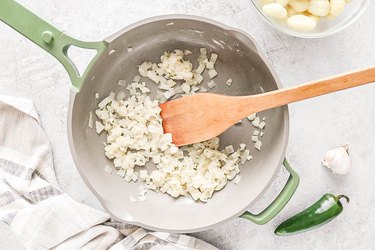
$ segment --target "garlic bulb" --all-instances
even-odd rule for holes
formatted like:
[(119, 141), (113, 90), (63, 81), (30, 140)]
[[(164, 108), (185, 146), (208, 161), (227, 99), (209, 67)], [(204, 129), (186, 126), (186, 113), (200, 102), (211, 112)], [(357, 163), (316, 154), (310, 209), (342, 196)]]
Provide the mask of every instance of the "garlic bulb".
[(348, 153), (348, 146), (346, 143), (346, 145), (327, 151), (323, 160), (322, 165), (332, 170), (333, 173), (338, 174), (346, 174), (349, 172), (351, 164), (351, 159)]

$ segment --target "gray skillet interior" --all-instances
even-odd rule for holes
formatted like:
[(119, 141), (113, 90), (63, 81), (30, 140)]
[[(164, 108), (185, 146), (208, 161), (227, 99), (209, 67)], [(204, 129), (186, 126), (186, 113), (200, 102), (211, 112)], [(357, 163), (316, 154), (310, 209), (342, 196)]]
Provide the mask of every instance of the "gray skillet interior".
[[(146, 202), (131, 202), (129, 198), (130, 194), (137, 196), (141, 181), (128, 183), (114, 173), (110, 175), (104, 171), (104, 166), (112, 163), (104, 155), (104, 146), (102, 142), (107, 140), (104, 132), (99, 137), (94, 130), (88, 127), (89, 113), (95, 110), (99, 101), (113, 91), (125, 90), (117, 84), (120, 78), (130, 82), (137, 73), (137, 66), (145, 61), (158, 62), (161, 54), (165, 51), (171, 51), (176, 48), (192, 50), (194, 54), (189, 57), (195, 64), (201, 47), (207, 48), (209, 52), (218, 53), (219, 57), (216, 67), (219, 76), (215, 80), (217, 87), (212, 92), (233, 95), (249, 95), (277, 89), (277, 79), (260, 56), (252, 41), (244, 35), (220, 24), (194, 17), (161, 17), (139, 23), (127, 28), (110, 38), (110, 48), (105, 51), (92, 70), (79, 94), (73, 94), (69, 114), (70, 123), (69, 136), (73, 156), (82, 177), (106, 209), (117, 219), (152, 229), (177, 232), (191, 232), (206, 229), (242, 213), (265, 191), (277, 172), (284, 156), (288, 131), (288, 113), (286, 108), (279, 108), (260, 113), (261, 117), (266, 117), (266, 125), (265, 134), (262, 139), (263, 147), (260, 152), (256, 151), (250, 138), (254, 129), (245, 118), (241, 125), (235, 125), (220, 136), (222, 145), (232, 144), (236, 149), (240, 143), (247, 143), (254, 159), (241, 166), (241, 180), (239, 184), (230, 183), (221, 191), (216, 193), (207, 203), (195, 202), (189, 198), (183, 197), (175, 199), (163, 194), (148, 192)], [(145, 80), (153, 95), (157, 88), (151, 81)], [(229, 78), (233, 79), (232, 87), (228, 87), (224, 82)], [(94, 97), (96, 92), (101, 93), (98, 100)], [(194, 130), (194, 122), (190, 126)]]

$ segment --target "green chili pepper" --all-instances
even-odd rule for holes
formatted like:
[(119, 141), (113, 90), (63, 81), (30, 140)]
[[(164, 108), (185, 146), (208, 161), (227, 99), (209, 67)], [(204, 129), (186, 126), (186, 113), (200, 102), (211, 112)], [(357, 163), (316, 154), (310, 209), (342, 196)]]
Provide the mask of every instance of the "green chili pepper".
[(321, 199), (305, 210), (299, 213), (280, 224), (275, 230), (275, 234), (282, 236), (287, 235), (299, 233), (314, 229), (331, 221), (343, 211), (343, 207), (340, 201), (341, 198), (345, 198), (346, 202), (349, 203), (349, 198), (344, 195), (340, 195), (336, 196), (331, 194), (325, 194)]

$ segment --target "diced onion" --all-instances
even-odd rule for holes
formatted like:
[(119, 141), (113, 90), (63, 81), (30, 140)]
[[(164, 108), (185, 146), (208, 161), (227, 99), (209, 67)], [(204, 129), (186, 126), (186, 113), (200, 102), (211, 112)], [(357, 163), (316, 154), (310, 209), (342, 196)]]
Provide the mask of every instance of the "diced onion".
[(119, 86), (126, 86), (126, 80), (119, 80), (118, 83)]
[(89, 114), (88, 126), (89, 128), (93, 128), (93, 115), (91, 111)]
[[(96, 122), (96, 133), (100, 133), (104, 130), (107, 134), (107, 141), (105, 145), (105, 154), (107, 158), (112, 160), (119, 176), (128, 182), (140, 180), (146, 183), (148, 189), (141, 187), (137, 198), (130, 196), (130, 201), (145, 201), (147, 189), (157, 191), (175, 197), (190, 195), (193, 199), (205, 202), (212, 197), (213, 193), (220, 190), (227, 184), (228, 180), (234, 180), (237, 185), (240, 178), (235, 178), (240, 171), (239, 166), (252, 158), (249, 151), (244, 143), (240, 144), (236, 151), (232, 145), (226, 146), (224, 151), (219, 151), (219, 138), (216, 137), (210, 140), (178, 148), (172, 142), (172, 135), (163, 133), (162, 121), (160, 115), (161, 110), (158, 104), (178, 94), (188, 95), (197, 91), (206, 92), (206, 88), (199, 86), (204, 81), (202, 74), (207, 67), (209, 77), (214, 78), (217, 74), (214, 65), (218, 57), (216, 53), (211, 53), (210, 60), (207, 59), (207, 52), (206, 48), (201, 48), (198, 60), (199, 66), (194, 70), (191, 63), (183, 58), (191, 51), (177, 49), (172, 52), (165, 52), (160, 58), (161, 63), (144, 62), (138, 68), (139, 74), (158, 84), (158, 88), (165, 91), (157, 91), (156, 97), (159, 101), (151, 99), (148, 95), (150, 91), (145, 82), (140, 83), (140, 76), (135, 76), (132, 83), (128, 84), (126, 88), (130, 96), (121, 91), (116, 95), (112, 92), (98, 104), (98, 108), (95, 112), (100, 120)], [(144, 168), (148, 162), (153, 162), (157, 168), (149, 173)], [(207, 84), (208, 88), (213, 88), (217, 85), (211, 79)]]

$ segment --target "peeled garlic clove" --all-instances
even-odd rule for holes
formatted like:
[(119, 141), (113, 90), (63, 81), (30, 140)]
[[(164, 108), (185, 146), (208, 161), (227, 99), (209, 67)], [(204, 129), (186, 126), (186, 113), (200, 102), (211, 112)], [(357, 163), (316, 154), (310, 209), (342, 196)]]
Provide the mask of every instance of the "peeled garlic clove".
[(308, 7), (308, 11), (312, 14), (318, 16), (326, 16), (329, 14), (330, 10), (330, 2), (327, 0), (310, 0), (310, 3)]
[(263, 5), (262, 9), (265, 14), (270, 17), (278, 19), (284, 19), (288, 17), (287, 12), (285, 8), (279, 3), (269, 3), (271, 4), (267, 4)]
[(345, 0), (331, 0), (330, 3), (330, 12), (328, 13), (334, 17), (336, 17), (340, 15), (344, 10), (346, 4)]
[(287, 21), (287, 25), (291, 28), (298, 31), (307, 32), (314, 30), (316, 28), (317, 22), (312, 18), (305, 15), (299, 14), (298, 15), (294, 15), (288, 18)]
[(332, 170), (333, 173), (338, 174), (346, 174), (349, 172), (351, 165), (351, 159), (348, 153), (348, 145), (345, 145), (338, 148), (333, 149), (326, 152), (322, 165)]
[(290, 0), (288, 4), (296, 11), (298, 12), (302, 12), (306, 11), (309, 5), (309, 0)]

